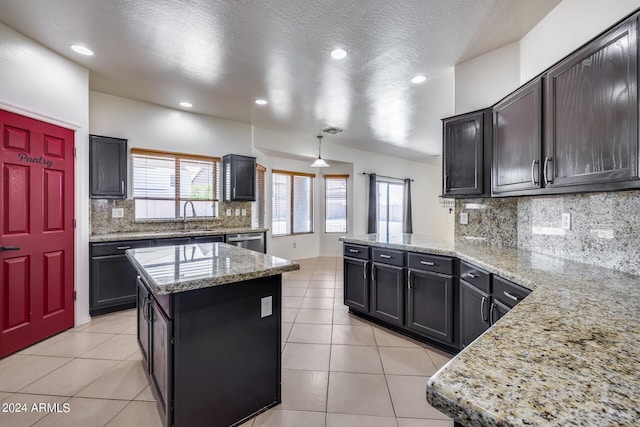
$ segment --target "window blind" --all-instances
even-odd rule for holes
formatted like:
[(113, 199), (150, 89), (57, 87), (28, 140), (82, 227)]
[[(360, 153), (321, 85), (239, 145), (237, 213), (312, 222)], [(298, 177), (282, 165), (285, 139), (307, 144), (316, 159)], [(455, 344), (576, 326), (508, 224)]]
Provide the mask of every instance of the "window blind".
[(347, 181), (348, 175), (325, 175), (325, 233), (346, 233), (347, 229)]
[(272, 232), (274, 236), (278, 236), (294, 234), (309, 233), (313, 233), (313, 186), (315, 175), (311, 174), (277, 170), (272, 170), (272, 182), (273, 186), (272, 197)]
[(257, 164), (256, 169), (256, 213), (257, 219), (256, 223), (258, 227), (263, 228), (265, 224), (265, 175), (266, 169), (263, 165)]

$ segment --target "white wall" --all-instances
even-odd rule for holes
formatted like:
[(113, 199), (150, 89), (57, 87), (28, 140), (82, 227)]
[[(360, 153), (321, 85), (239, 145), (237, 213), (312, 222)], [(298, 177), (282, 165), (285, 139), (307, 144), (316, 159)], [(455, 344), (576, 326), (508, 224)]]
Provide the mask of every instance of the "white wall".
[(75, 130), (75, 142), (77, 149), (77, 156), (75, 164), (75, 216), (77, 220), (77, 227), (75, 233), (75, 287), (77, 294), (75, 310), (75, 321), (77, 325), (87, 322), (89, 318), (89, 268), (88, 247), (89, 223), (87, 214), (89, 210), (88, 199), (89, 190), (88, 185), (88, 70), (54, 53), (0, 23), (0, 108), (14, 112)]

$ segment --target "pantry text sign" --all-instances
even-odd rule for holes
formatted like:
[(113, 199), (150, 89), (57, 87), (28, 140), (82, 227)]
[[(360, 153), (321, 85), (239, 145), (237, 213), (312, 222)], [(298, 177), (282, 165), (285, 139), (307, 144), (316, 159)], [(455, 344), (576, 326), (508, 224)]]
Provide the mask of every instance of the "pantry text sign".
[(49, 159), (49, 160), (41, 156), (39, 157), (31, 157), (24, 153), (19, 153), (18, 156), (18, 160), (21, 162), (27, 163), (44, 165), (47, 168), (51, 168), (53, 163), (53, 161)]

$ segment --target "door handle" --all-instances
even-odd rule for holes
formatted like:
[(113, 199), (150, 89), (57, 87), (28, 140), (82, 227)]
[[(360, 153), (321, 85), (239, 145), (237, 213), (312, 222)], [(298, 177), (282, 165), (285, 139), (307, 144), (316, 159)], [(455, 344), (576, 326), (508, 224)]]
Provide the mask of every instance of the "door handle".
[(487, 300), (487, 298), (483, 296), (481, 302), (481, 308), (480, 306), (481, 313), (481, 317), (483, 322), (487, 322), (487, 320), (485, 317), (485, 307)]
[(494, 325), (495, 324), (494, 317), (494, 312), (496, 308), (495, 302), (494, 304), (493, 301), (490, 307), (490, 325)]
[(20, 247), (16, 246), (0, 246), (0, 251), (20, 250)]
[(382, 254), (381, 253), (380, 257), (386, 259), (391, 259), (391, 256)]
[(368, 262), (369, 261), (365, 262), (363, 270), (363, 276), (364, 280), (367, 280), (367, 272), (368, 266)]
[(548, 163), (553, 161), (553, 157), (546, 156), (544, 160), (543, 167), (543, 176), (545, 185), (550, 184), (548, 183), (553, 183), (553, 179), (548, 179), (548, 175), (547, 171), (548, 167)]
[(407, 279), (407, 288), (410, 290), (412, 288), (411, 279), (412, 277), (411, 270), (408, 270)]
[(506, 291), (503, 291), (503, 294), (507, 297), (513, 300), (514, 301), (518, 302), (521, 299), (516, 296)]
[(538, 183), (535, 179), (535, 167), (537, 163), (538, 165), (538, 160), (534, 160), (532, 161), (531, 170), (531, 180), (533, 185), (538, 185)]
[(437, 265), (433, 262), (424, 261), (420, 261), (420, 263), (423, 265), (430, 266), (434, 266)]
[(479, 276), (478, 275), (471, 272), (467, 273), (467, 274), (470, 278), (477, 279)]

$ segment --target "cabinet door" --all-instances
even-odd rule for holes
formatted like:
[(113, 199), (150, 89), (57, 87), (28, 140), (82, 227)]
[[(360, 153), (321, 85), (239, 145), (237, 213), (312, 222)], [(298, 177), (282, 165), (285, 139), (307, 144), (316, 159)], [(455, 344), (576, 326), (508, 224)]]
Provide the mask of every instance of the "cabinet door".
[(368, 266), (369, 262), (366, 260), (344, 257), (344, 304), (355, 310), (367, 313), (369, 310), (369, 293)]
[(126, 198), (127, 192), (127, 140), (123, 139), (90, 135), (90, 198)]
[(541, 184), (540, 175), (540, 160), (542, 152), (542, 80), (538, 78), (525, 85), (493, 107), (493, 145), (492, 188), (493, 193), (503, 193), (514, 191), (540, 188)]
[(149, 356), (150, 337), (149, 318), (149, 292), (146, 287), (138, 277), (137, 282), (137, 338), (143, 358), (146, 363), (148, 369), (150, 365)]
[(371, 270), (371, 302), (370, 311), (372, 315), (393, 324), (402, 326), (404, 323), (404, 273), (405, 269), (401, 267), (373, 262)]
[(483, 191), (483, 177), (484, 171), (483, 160), (484, 138), (484, 112), (479, 112), (444, 120), (443, 125), (444, 144), (443, 151), (444, 157), (443, 196), (465, 195), (481, 195)]
[(449, 275), (409, 269), (408, 276), (407, 319), (407, 327), (416, 332), (449, 344), (453, 343), (454, 337), (453, 330), (454, 296), (453, 277)]
[(496, 300), (493, 300), (490, 309), (490, 324), (493, 325), (511, 310), (509, 307)]
[(111, 311), (107, 308), (130, 305), (132, 308), (136, 300), (136, 281), (137, 273), (125, 255), (113, 255), (107, 256), (91, 257), (90, 309), (90, 315), (102, 314)]
[(152, 297), (151, 310), (151, 334), (150, 373), (158, 395), (160, 399), (160, 403), (168, 419), (171, 419), (170, 411), (171, 411), (172, 392), (173, 388), (172, 380), (173, 376), (173, 338), (172, 321), (166, 317), (163, 311)]
[(232, 199), (238, 201), (255, 201), (255, 187), (256, 159), (251, 157), (237, 156), (233, 156), (231, 164), (233, 180), (232, 191), (233, 192)]
[(548, 72), (546, 80), (546, 125), (547, 133), (545, 158), (542, 165), (543, 177), (548, 187), (557, 187), (583, 185), (580, 190), (613, 189), (609, 184), (632, 179), (638, 176), (638, 110), (637, 87), (637, 25), (635, 17), (614, 28), (567, 58)]
[(491, 326), (489, 317), (490, 299), (488, 294), (467, 283), (463, 280), (460, 280), (460, 329), (461, 347), (465, 347), (473, 341)]

